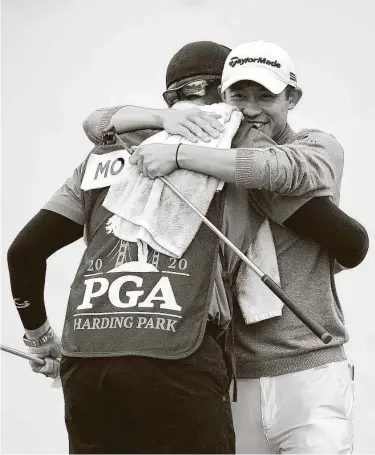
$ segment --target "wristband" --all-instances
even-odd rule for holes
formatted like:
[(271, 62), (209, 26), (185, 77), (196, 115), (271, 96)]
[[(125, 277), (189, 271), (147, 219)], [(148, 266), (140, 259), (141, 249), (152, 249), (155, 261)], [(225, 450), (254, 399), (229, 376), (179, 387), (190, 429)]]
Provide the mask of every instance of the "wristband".
[(179, 147), (183, 144), (179, 143), (176, 149), (176, 153), (175, 158), (177, 169), (181, 169), (178, 162), (178, 155)]
[(37, 347), (42, 346), (46, 344), (52, 339), (53, 339), (54, 335), (53, 329), (50, 327), (46, 333), (42, 336), (35, 340), (31, 340), (27, 339), (26, 334), (23, 337), (23, 341), (26, 346), (31, 347)]

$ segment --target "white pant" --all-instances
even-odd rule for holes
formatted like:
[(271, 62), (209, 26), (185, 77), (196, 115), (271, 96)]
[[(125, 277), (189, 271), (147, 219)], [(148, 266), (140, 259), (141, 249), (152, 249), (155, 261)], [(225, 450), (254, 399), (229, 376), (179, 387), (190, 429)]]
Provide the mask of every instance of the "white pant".
[(258, 379), (238, 379), (238, 402), (232, 404), (233, 417), (236, 436), (236, 453), (256, 453), (260, 454), (285, 453), (314, 454), (345, 454), (352, 453), (353, 437), (353, 383), (350, 365), (346, 361), (333, 363), (307, 370), (273, 377), (265, 377)]

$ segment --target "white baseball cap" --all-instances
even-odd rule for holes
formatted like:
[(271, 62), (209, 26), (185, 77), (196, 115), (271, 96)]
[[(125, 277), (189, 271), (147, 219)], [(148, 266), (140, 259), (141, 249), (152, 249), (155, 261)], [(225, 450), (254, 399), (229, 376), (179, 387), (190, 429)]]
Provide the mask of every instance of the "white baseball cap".
[(233, 49), (228, 56), (225, 62), (222, 77), (221, 93), (224, 93), (226, 89), (235, 83), (242, 80), (249, 80), (254, 81), (262, 85), (275, 94), (279, 94), (289, 85), (297, 88), (297, 80), (293, 63), (287, 52), (275, 43), (262, 41), (252, 41), (240, 45)]

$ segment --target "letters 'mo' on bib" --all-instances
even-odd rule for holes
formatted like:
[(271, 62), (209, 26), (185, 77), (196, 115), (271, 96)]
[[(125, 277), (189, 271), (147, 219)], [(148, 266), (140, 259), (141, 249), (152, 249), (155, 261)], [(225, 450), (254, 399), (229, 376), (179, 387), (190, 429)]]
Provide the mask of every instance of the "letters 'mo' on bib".
[(107, 187), (117, 182), (121, 179), (125, 167), (130, 165), (129, 162), (129, 154), (123, 149), (121, 150), (116, 150), (106, 154), (90, 154), (87, 162), (84, 176), (82, 181), (81, 188), (82, 190), (86, 191), (94, 189)]
[[(218, 255), (219, 239), (203, 222), (193, 241), (181, 259), (171, 258), (153, 250), (145, 244), (125, 242), (106, 232), (105, 223), (113, 215), (100, 205), (106, 193), (105, 189), (84, 192), (84, 202), (88, 235), (88, 245), (71, 288), (62, 340), (63, 353), (68, 356), (87, 357), (135, 355), (169, 359), (187, 357), (199, 347), (204, 334), (212, 292), (214, 272)], [(208, 219), (218, 227), (221, 223), (223, 196), (222, 192), (215, 195), (207, 214)]]

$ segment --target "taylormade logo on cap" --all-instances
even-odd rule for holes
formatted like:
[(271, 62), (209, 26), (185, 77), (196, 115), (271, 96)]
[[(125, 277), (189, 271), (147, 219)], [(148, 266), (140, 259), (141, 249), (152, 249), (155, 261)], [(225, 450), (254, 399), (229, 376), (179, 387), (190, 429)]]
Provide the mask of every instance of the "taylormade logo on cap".
[(254, 58), (252, 57), (240, 58), (236, 56), (232, 57), (229, 63), (230, 66), (233, 67), (238, 64), (242, 65), (246, 63), (252, 63), (252, 62), (256, 63), (260, 63), (270, 65), (275, 67), (280, 68), (281, 65), (276, 60), (272, 62), (263, 57)]
[(231, 51), (225, 63), (222, 75), (222, 81), (221, 92), (223, 93), (232, 85), (242, 80), (247, 80), (256, 82), (262, 85), (275, 94), (279, 94), (289, 85), (297, 88), (297, 79), (295, 73), (294, 66), (287, 52), (275, 43), (260, 41), (254, 41), (239, 45)]

